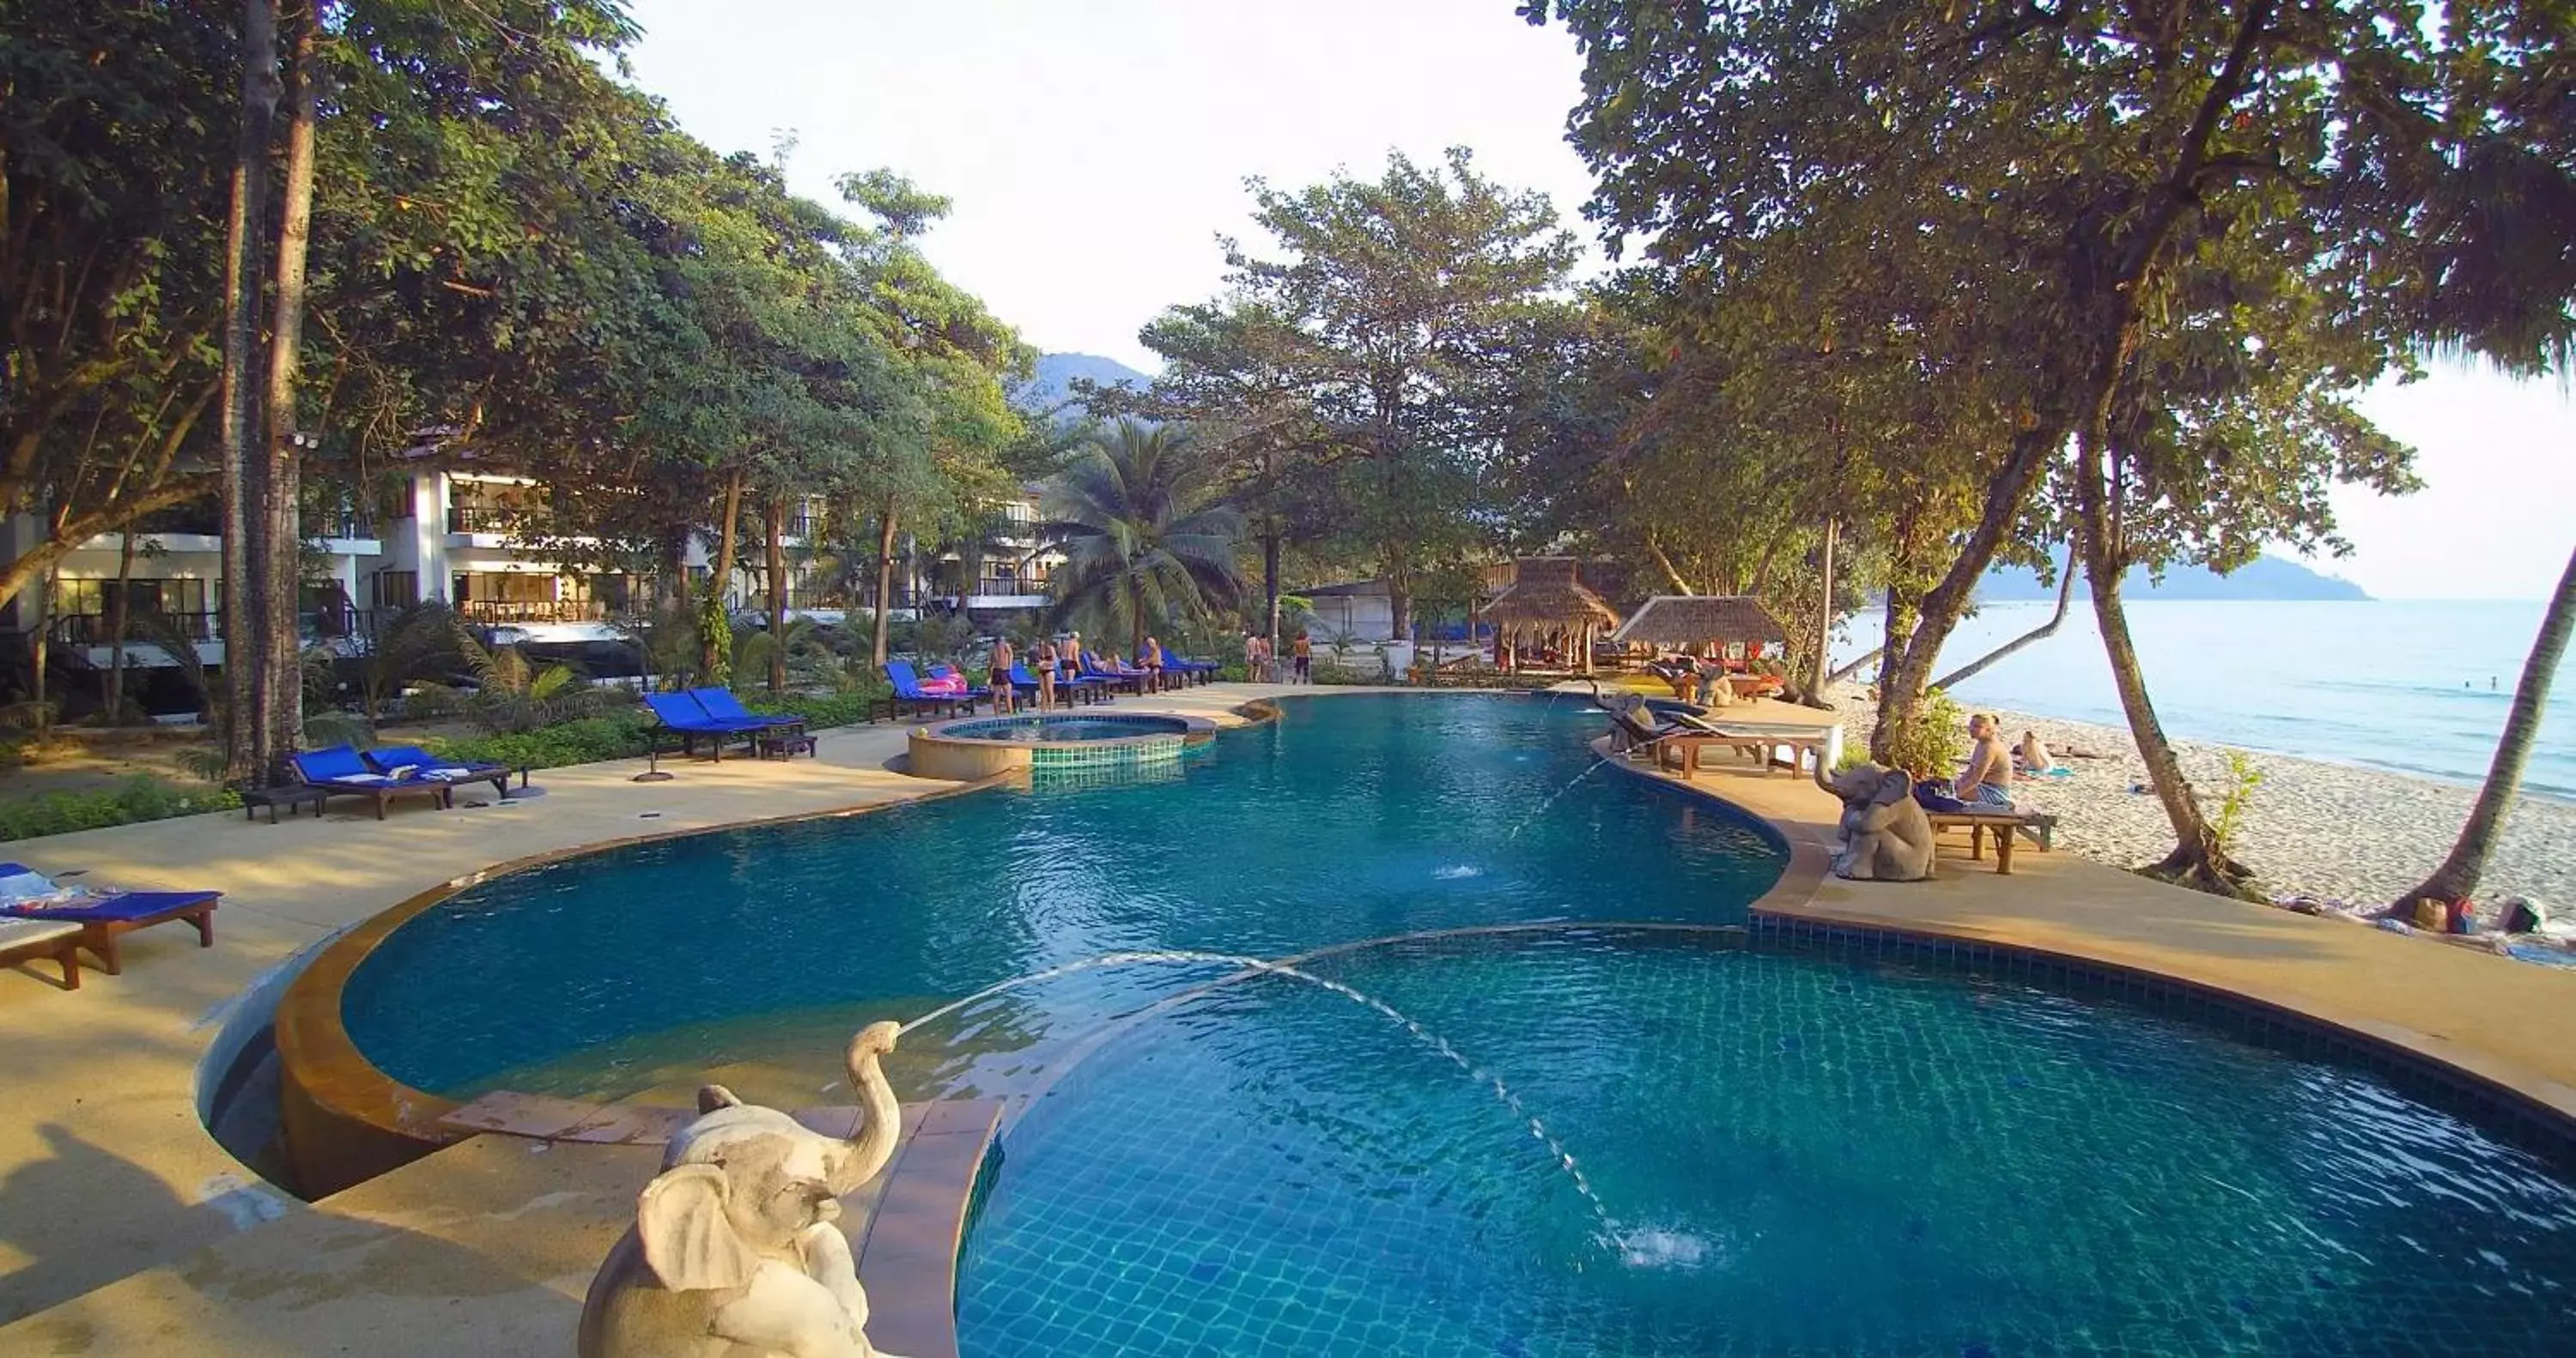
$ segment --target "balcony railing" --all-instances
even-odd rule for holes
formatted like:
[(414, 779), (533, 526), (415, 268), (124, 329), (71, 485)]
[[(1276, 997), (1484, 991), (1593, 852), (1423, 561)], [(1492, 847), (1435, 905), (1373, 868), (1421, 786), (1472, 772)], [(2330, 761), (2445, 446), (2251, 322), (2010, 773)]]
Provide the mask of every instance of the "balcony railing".
[(516, 601), (471, 600), (455, 606), (459, 615), (470, 622), (490, 623), (581, 622), (609, 620), (618, 614), (607, 602), (592, 600), (562, 600)]
[(355, 539), (376, 539), (379, 535), (377, 527), (370, 519), (354, 514), (306, 514), (301, 521), (301, 530), (306, 539), (317, 538), (346, 540)]
[[(128, 617), (128, 645), (148, 645), (167, 635), (201, 643), (224, 639), (219, 612), (147, 612), (139, 610)], [(377, 614), (369, 609), (308, 609), (298, 614), (299, 635), (307, 643), (344, 638), (366, 641), (374, 636)], [(105, 646), (113, 643), (111, 617), (101, 613), (76, 613), (57, 616), (49, 629), (49, 638), (57, 644), (80, 646)]]
[(516, 531), (543, 516), (546, 511), (539, 509), (478, 505), (452, 505), (448, 512), (448, 528), (449, 532), (504, 534)]
[(973, 592), (976, 597), (995, 596), (1025, 596), (1042, 595), (1048, 592), (1047, 581), (1032, 579), (985, 579), (977, 582)]

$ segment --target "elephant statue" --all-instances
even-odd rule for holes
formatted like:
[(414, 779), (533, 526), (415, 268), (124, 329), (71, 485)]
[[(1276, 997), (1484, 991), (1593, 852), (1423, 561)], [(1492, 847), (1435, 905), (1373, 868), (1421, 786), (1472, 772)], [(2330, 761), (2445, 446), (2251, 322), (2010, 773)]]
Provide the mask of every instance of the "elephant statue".
[(882, 1021), (855, 1034), (846, 1054), (850, 1083), (863, 1105), (861, 1123), (848, 1142), (814, 1132), (779, 1110), (745, 1104), (719, 1084), (698, 1091), (699, 1116), (669, 1140), (659, 1174), (639, 1194), (635, 1222), (612, 1249), (589, 1288), (578, 1327), (578, 1358), (884, 1358), (863, 1334), (869, 1312), (847, 1237), (836, 1223), (842, 1197), (874, 1178), (890, 1161), (899, 1133), (900, 1107), (879, 1065), (896, 1044), (898, 1025)]
[(1926, 812), (1912, 795), (1912, 780), (1906, 772), (1870, 763), (1855, 765), (1829, 778), (1820, 764), (1814, 776), (1818, 785), (1841, 800), (1844, 807), (1840, 822), (1844, 842), (1831, 867), (1836, 875), (1853, 880), (1913, 881), (1931, 877), (1935, 840)]

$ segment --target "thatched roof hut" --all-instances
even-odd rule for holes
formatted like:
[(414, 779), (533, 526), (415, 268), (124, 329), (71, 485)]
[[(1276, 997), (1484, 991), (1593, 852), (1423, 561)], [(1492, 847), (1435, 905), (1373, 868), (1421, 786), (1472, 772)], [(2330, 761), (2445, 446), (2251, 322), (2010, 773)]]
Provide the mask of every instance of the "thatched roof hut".
[(1524, 558), (1513, 563), (1512, 581), (1482, 607), (1481, 614), (1507, 636), (1561, 632), (1578, 639), (1583, 671), (1589, 673), (1591, 640), (1596, 632), (1620, 625), (1619, 614), (1580, 580), (1575, 558)]
[(1752, 595), (1652, 596), (1651, 598), (1611, 634), (1611, 640), (1677, 648), (1693, 648), (1711, 643), (1786, 644), (1786, 628)]

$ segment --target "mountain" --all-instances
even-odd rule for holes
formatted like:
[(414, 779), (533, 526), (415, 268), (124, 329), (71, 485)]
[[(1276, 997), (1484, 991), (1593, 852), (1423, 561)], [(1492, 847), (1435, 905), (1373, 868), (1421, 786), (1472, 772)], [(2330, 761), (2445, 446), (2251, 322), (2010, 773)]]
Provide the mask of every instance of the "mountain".
[[(2266, 555), (2223, 577), (2200, 566), (2177, 566), (2167, 571), (2161, 585), (2152, 585), (2145, 568), (2133, 568), (2124, 584), (2124, 595), (2132, 599), (2166, 601), (2209, 600), (2365, 600), (2370, 597), (2358, 586), (2338, 577), (2320, 574), (2295, 561)], [(2024, 567), (1998, 567), (1978, 587), (1977, 598), (1987, 601), (2054, 600), (2055, 588), (2041, 585), (2034, 572)]]
[(1025, 412), (1045, 412), (1070, 397), (1072, 380), (1082, 378), (1104, 386), (1126, 384), (1141, 388), (1150, 385), (1153, 378), (1106, 357), (1073, 353), (1051, 353), (1042, 355), (1036, 364), (1035, 377), (1009, 394), (1012, 404)]

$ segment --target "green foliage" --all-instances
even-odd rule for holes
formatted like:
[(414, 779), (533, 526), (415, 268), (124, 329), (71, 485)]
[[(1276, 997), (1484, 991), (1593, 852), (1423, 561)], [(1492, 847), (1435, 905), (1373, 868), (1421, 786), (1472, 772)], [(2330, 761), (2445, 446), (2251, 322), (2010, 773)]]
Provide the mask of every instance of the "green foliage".
[(2218, 808), (2210, 823), (2210, 831), (2222, 853), (2232, 854), (2245, 816), (2263, 779), (2262, 772), (2245, 752), (2231, 748), (2224, 752), (2226, 776)]
[(587, 717), (528, 730), (459, 738), (430, 738), (422, 742), (432, 753), (461, 762), (493, 762), (515, 767), (546, 768), (645, 756), (649, 747), (654, 724), (641, 708)]
[(46, 793), (18, 802), (0, 803), (0, 840), (16, 840), (237, 808), (242, 804), (238, 795), (229, 791), (181, 788), (143, 773), (125, 779), (110, 791), (86, 793)]
[(1969, 749), (1965, 732), (1966, 712), (1942, 690), (1928, 690), (1921, 703), (1889, 733), (1886, 752), (1888, 765), (1905, 770), (1918, 779), (1949, 776), (1959, 767)]
[(882, 707), (884, 696), (891, 690), (880, 682), (872, 688), (820, 695), (792, 693), (779, 700), (764, 696), (745, 699), (745, 705), (753, 711), (768, 714), (787, 714), (803, 717), (809, 726), (817, 729), (866, 723), (872, 709)]
[(1167, 623), (1206, 619), (1237, 597), (1234, 556), (1243, 525), (1239, 513), (1216, 502), (1211, 483), (1216, 468), (1177, 429), (1122, 420), (1113, 437), (1100, 439), (1048, 486), (1042, 502), (1051, 520), (1041, 531), (1058, 543), (1067, 560), (1057, 573), (1055, 620), (1078, 628), (1096, 645), (1132, 649)]

